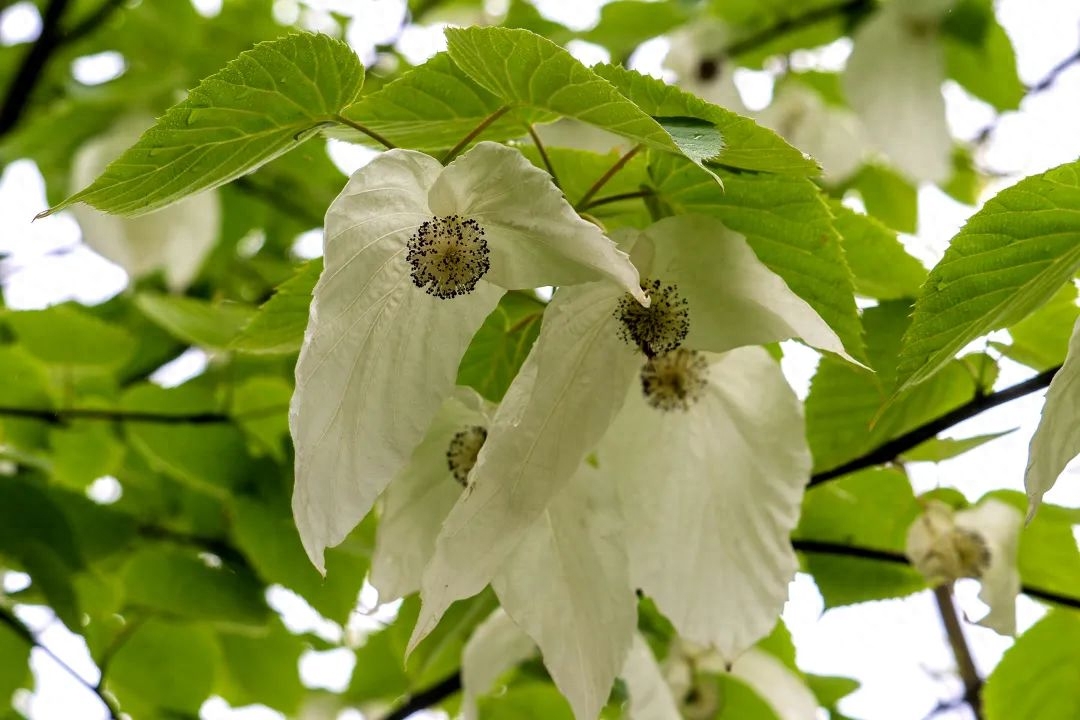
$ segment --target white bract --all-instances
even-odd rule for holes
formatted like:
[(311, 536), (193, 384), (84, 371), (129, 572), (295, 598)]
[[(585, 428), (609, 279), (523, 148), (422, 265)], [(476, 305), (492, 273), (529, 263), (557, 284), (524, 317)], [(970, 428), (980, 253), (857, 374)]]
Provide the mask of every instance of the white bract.
[[(608, 283), (561, 289), (547, 309), (539, 339), (495, 415), (468, 489), (447, 516), (422, 583), (423, 604), (411, 644), (425, 637), (453, 601), (477, 593), (496, 576), (604, 436), (613, 423), (630, 425), (641, 433), (624, 438), (635, 465), (666, 468), (650, 477), (655, 492), (646, 501), (651, 522), (661, 517), (666, 491), (713, 501), (717, 493), (734, 493), (722, 518), (683, 517), (676, 536), (662, 538), (660, 551), (687, 558), (701, 573), (671, 589), (695, 598), (719, 576), (714, 562), (736, 574), (722, 580), (739, 586), (748, 567), (765, 580), (749, 579), (747, 596), (741, 588), (725, 588), (730, 601), (713, 598), (708, 602), (729, 608), (752, 596), (744, 615), (671, 618), (693, 632), (688, 636), (722, 644), (721, 651), (731, 658), (770, 629), (795, 566), (788, 538), (810, 467), (799, 406), (773, 362), (757, 349), (721, 358), (709, 354), (793, 337), (842, 355), (842, 343), (814, 311), (758, 260), (742, 238), (709, 217), (681, 216), (663, 220), (644, 231), (630, 231), (628, 239), (653, 300), (649, 312)], [(706, 436), (695, 429), (679, 441), (681, 456), (676, 461), (656, 433), (700, 423), (726, 435), (707, 438), (729, 452), (717, 465), (734, 470), (719, 486), (713, 451), (701, 446)], [(685, 534), (712, 547), (734, 539), (718, 558), (678, 544)], [(611, 485), (636, 484), (638, 475), (617, 478), (601, 457), (599, 472)], [(671, 571), (683, 577), (692, 569), (672, 558)], [(715, 537), (716, 522), (735, 522)], [(664, 528), (680, 520), (664, 515)], [(696, 487), (666, 488), (676, 482)], [(628, 394), (636, 399), (624, 410)], [(757, 507), (741, 507), (750, 498)], [(666, 469), (679, 467), (677, 478)]]
[(1051, 489), (1068, 464), (1080, 453), (1080, 405), (1077, 401), (1080, 387), (1080, 319), (1074, 327), (1064, 365), (1054, 377), (1048, 389), (1039, 425), (1030, 443), (1028, 464), (1025, 477), (1025, 486), (1028, 497), (1028, 520), (1032, 518), (1040, 505), (1044, 494)]
[(905, 553), (912, 563), (932, 584), (950, 583), (961, 578), (976, 578), (981, 586), (979, 597), (989, 608), (989, 612), (978, 623), (1005, 635), (1016, 635), (1016, 597), (1022, 588), (1017, 563), (1019, 535), (1023, 519), (1022, 514), (1012, 506), (991, 497), (974, 507), (958, 511), (939, 501), (929, 501), (925, 511), (908, 529)]
[(905, 0), (885, 3), (853, 33), (854, 47), (844, 72), (845, 90), (852, 107), (861, 118), (870, 140), (888, 157), (891, 164), (914, 181), (944, 182), (951, 171), (952, 140), (947, 125), (941, 85), (945, 78), (945, 60), (939, 25), (950, 0), (929, 0), (909, 3)]
[[(595, 718), (610, 693), (611, 686), (626, 656), (635, 626), (636, 602), (629, 580), (628, 565), (614, 486), (601, 480), (596, 470), (585, 464), (526, 533), (492, 583), (504, 611), (541, 649), (543, 658), (557, 686), (569, 700), (579, 718)], [(454, 443), (461, 437), (485, 438), (487, 425), (483, 401), (470, 391), (459, 387), (454, 397), (447, 400), (406, 469), (386, 489), (370, 579), (383, 602), (414, 591), (419, 586), (422, 568), (434, 553), (435, 535), (463, 489), (449, 466), (454, 464)]]
[[(131, 277), (137, 279), (159, 270), (163, 271), (167, 286), (174, 292), (182, 291), (194, 280), (206, 256), (217, 242), (221, 221), (221, 204), (217, 191), (209, 191), (192, 196), (165, 208), (133, 218), (126, 218), (101, 212), (83, 203), (74, 204), (70, 210), (81, 227), (83, 242), (100, 255), (122, 267)], [(88, 142), (79, 149), (72, 162), (71, 186), (78, 188), (85, 187), (98, 177), (110, 162), (138, 140), (142, 131), (153, 124), (153, 117), (132, 116), (123, 119), (106, 133)]]
[(795, 146), (808, 153), (821, 164), (825, 178), (832, 182), (842, 181), (852, 175), (860, 166), (869, 148), (865, 130), (859, 118), (847, 109), (830, 105), (815, 91), (798, 82), (791, 81), (778, 87), (771, 104), (755, 116), (758, 123), (774, 130)]
[(427, 154), (391, 149), (355, 173), (327, 212), (323, 271), (314, 293), (305, 339), (296, 369), (296, 388), (290, 408), (290, 427), (297, 455), (293, 510), (303, 544), (312, 562), (323, 572), (323, 550), (340, 542), (371, 508), (376, 498), (405, 465), (452, 387), (460, 359), (479, 326), (496, 305), (504, 290), (607, 280), (644, 300), (633, 265), (596, 226), (580, 218), (545, 174), (512, 148), (484, 141), (445, 167)]
[(748, 113), (733, 79), (735, 64), (724, 59), (724, 46), (733, 39), (725, 24), (707, 21), (694, 23), (672, 33), (669, 40), (670, 48), (663, 62), (664, 67), (675, 74), (680, 87), (709, 102), (744, 115)]

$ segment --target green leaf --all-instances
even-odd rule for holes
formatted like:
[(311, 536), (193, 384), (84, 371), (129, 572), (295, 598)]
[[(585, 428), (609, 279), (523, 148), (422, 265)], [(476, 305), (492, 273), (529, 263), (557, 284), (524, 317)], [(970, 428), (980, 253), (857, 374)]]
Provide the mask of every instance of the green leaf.
[(681, 3), (668, 0), (656, 2), (640, 2), (636, 0), (616, 0), (601, 7), (599, 20), (595, 26), (581, 35), (581, 39), (606, 47), (615, 58), (626, 58), (642, 42), (665, 33), (687, 21), (687, 10)]
[(861, 683), (853, 678), (807, 674), (806, 679), (808, 685), (820, 704), (827, 709), (835, 709), (836, 704), (842, 699), (859, 689)]
[[(658, 119), (669, 131), (681, 131), (676, 141), (687, 156), (694, 160), (696, 156), (727, 167), (804, 176), (818, 175), (819, 171), (817, 164), (774, 132), (758, 125), (754, 121), (700, 99), (661, 80), (613, 65), (599, 64), (592, 70), (610, 82), (624, 95), (646, 112)], [(668, 126), (674, 118), (695, 118), (711, 124), (719, 134), (719, 139), (696, 128), (687, 136), (686, 127)], [(703, 138), (708, 142), (703, 150), (697, 146)], [(704, 137), (694, 138), (695, 133)]]
[(916, 303), (912, 325), (905, 335), (898, 368), (899, 391), (924, 381), (945, 365), (962, 347), (988, 332), (1017, 322), (1048, 300), (1080, 270), (1080, 160), (1026, 179), (996, 196), (974, 215), (951, 243), (942, 261), (931, 271), (923, 296)]
[(255, 311), (250, 307), (236, 302), (222, 302), (214, 303), (188, 297), (142, 294), (135, 297), (135, 305), (148, 317), (180, 340), (196, 345), (217, 349), (227, 348), (243, 327), (251, 321)]
[(5, 477), (0, 482), (0, 555), (20, 560), (28, 542), (48, 547), (68, 568), (77, 569), (84, 567), (83, 557), (69, 523), (63, 512), (53, 500), (51, 493), (35, 484), (15, 478)]
[(1080, 716), (1080, 655), (1080, 616), (1066, 611), (1053, 611), (1018, 638), (1013, 647), (1006, 651), (1001, 661), (989, 677), (983, 692), (984, 709), (987, 720), (1073, 720)]
[(196, 716), (200, 707), (212, 690), (221, 653), (213, 635), (204, 625), (182, 624), (154, 618), (137, 626), (115, 652), (109, 665), (107, 688), (116, 694), (125, 710), (137, 717), (169, 717), (168, 711), (185, 717)]
[(234, 340), (231, 347), (241, 352), (264, 354), (287, 354), (299, 351), (307, 324), (312, 292), (322, 271), (323, 264), (321, 259), (314, 259), (302, 265), (295, 275), (277, 288), (274, 296), (261, 306), (249, 323)]
[[(903, 472), (889, 469), (864, 470), (812, 489), (806, 493), (799, 525), (793, 535), (793, 539), (850, 545), (903, 555), (908, 527), (922, 511)], [(808, 551), (804, 553), (806, 571), (812, 573), (828, 607), (906, 595), (926, 587), (920, 573), (903, 564)]]
[(838, 335), (849, 352), (858, 359), (863, 356), (860, 322), (855, 304), (852, 274), (845, 260), (840, 238), (833, 226), (831, 213), (816, 186), (808, 179), (781, 175), (720, 173), (724, 186), (722, 190), (709, 175), (688, 160), (668, 155), (658, 155), (651, 160), (651, 173), (660, 200), (679, 213), (702, 213), (718, 217), (725, 225), (744, 235), (760, 260), (787, 282), (790, 289), (807, 302)]
[(863, 321), (866, 330), (867, 350), (873, 373), (833, 358), (823, 358), (813, 379), (806, 403), (807, 438), (814, 456), (816, 471), (833, 468), (970, 400), (977, 390), (972, 372), (961, 361), (953, 361), (932, 381), (903, 394), (883, 409), (895, 384), (897, 354), (902, 335), (908, 326), (910, 307), (907, 301), (887, 301), (864, 312)]
[[(0, 385), (0, 404), (7, 407), (21, 408), (52, 409), (55, 405), (47, 367), (20, 346), (0, 345), (0, 375), (4, 380)], [(49, 428), (37, 420), (3, 416), (0, 420), (0, 442), (10, 447), (28, 450), (44, 446)]]
[(73, 489), (81, 491), (98, 478), (115, 473), (123, 459), (124, 449), (108, 424), (90, 421), (74, 423), (67, 427), (50, 429), (49, 440), (53, 453), (51, 475), (57, 482)]
[(356, 606), (361, 587), (369, 566), (369, 557), (373, 541), (373, 523), (369, 521), (361, 524), (342, 545), (327, 551), (327, 576), (323, 579), (312, 565), (303, 550), (288, 506), (275, 506), (238, 496), (232, 504), (232, 531), (236, 544), (246, 555), (258, 574), (267, 583), (278, 583), (298, 593), (327, 619), (344, 624)]
[[(1080, 597), (1080, 552), (1073, 533), (1073, 527), (1080, 524), (1080, 510), (1049, 504), (1043, 504), (1036, 515), (1021, 529), (1018, 558), (1018, 568), (1025, 583), (1037, 588), (1069, 597)], [(1023, 513), (1027, 513), (1027, 499), (1021, 492), (1000, 490), (991, 492), (988, 496), (1008, 503)]]
[(618, 92), (611, 84), (583, 65), (565, 50), (547, 39), (525, 30), (493, 27), (447, 28), (448, 54), (455, 64), (475, 81), (510, 105), (521, 105), (578, 119), (658, 149), (674, 152), (679, 150), (668, 133), (652, 118)]
[(46, 212), (53, 213), (76, 202), (85, 202), (105, 212), (132, 216), (165, 206), (186, 196), (227, 183), (295, 147), (324, 125), (335, 123), (334, 115), (357, 98), (363, 83), (363, 66), (347, 44), (324, 35), (303, 33), (259, 44), (201, 82), (182, 102), (174, 106), (92, 184)]
[(128, 332), (121, 328), (102, 321), (87, 313), (77, 305), (66, 304), (35, 311), (7, 311), (1, 317), (13, 330), (21, 345), (45, 362), (59, 365), (115, 367), (124, 363), (135, 350), (135, 342)]
[(505, 692), (496, 696), (488, 695), (478, 699), (478, 716), (487, 720), (574, 720), (574, 716), (567, 701), (552, 684), (538, 682), (517, 683)]
[(835, 217), (835, 227), (842, 237), (844, 253), (854, 277), (855, 290), (866, 296), (884, 300), (917, 296), (921, 287), (927, 276), (927, 271), (919, 261), (908, 254), (894, 232), (872, 217), (854, 212), (836, 201), (830, 201), (830, 207)]
[[(505, 104), (498, 97), (476, 83), (454, 63), (446, 53), (438, 53), (422, 65), (412, 69), (373, 93), (366, 95), (342, 111), (342, 116), (377, 133), (399, 147), (433, 151), (454, 146)], [(536, 122), (555, 118), (551, 113), (530, 111), (523, 114), (510, 113), (499, 118), (485, 129), (475, 140), (503, 140), (526, 135), (525, 122)], [(350, 138), (369, 144), (375, 144), (371, 138), (356, 133)]]
[(307, 691), (300, 681), (298, 670), (299, 659), (305, 648), (304, 642), (289, 633), (280, 621), (274, 620), (266, 630), (257, 634), (223, 632), (218, 635), (223, 661), (218, 692), (234, 707), (255, 704), (265, 705), (293, 717)]
[(957, 144), (953, 149), (952, 158), (952, 173), (948, 180), (939, 187), (950, 196), (961, 203), (974, 206), (978, 202), (980, 194), (985, 184), (984, 179), (976, 167), (970, 149)]
[(52, 547), (37, 541), (31, 535), (20, 545), (18, 558), (23, 568), (32, 578), (31, 591), (39, 594), (68, 628), (75, 632), (81, 631), (82, 625), (82, 616), (75, 591), (72, 585), (73, 570)]
[(538, 300), (525, 293), (511, 292), (503, 296), (495, 310), (491, 313), (477, 332), (459, 365), (457, 383), (477, 390), (483, 397), (496, 403), (500, 401), (523, 363), (538, 335), (545, 306)]
[(249, 438), (251, 453), (256, 456), (267, 455), (283, 464), (286, 460), (286, 439), (289, 435), (288, 420), (288, 408), (293, 389), (291, 384), (281, 377), (273, 376), (253, 376), (234, 386), (231, 414), (236, 422)]
[(1041, 372), (1062, 363), (1066, 357), (1072, 328), (1080, 314), (1080, 308), (1077, 304), (1077, 287), (1073, 284), (1066, 284), (1044, 305), (1019, 322), (1007, 328), (1012, 340), (1011, 344), (991, 343), (995, 347), (1011, 359)]
[(140, 550), (127, 562), (123, 575), (127, 602), (145, 609), (178, 617), (232, 624), (261, 626), (270, 615), (263, 597), (263, 585), (243, 569), (229, 566), (215, 566), (189, 550), (152, 544)]
[[(10, 627), (5, 622), (0, 622), (0, 711), (6, 708), (13, 693), (18, 689), (26, 686), (31, 677), (28, 664), (32, 645), (31, 641)], [(0, 609), (0, 613), (7, 613), (7, 609)]]
[(392, 699), (408, 693), (409, 687), (409, 679), (405, 672), (404, 650), (391, 627), (371, 634), (366, 639), (364, 645), (357, 649), (356, 655), (357, 659), (345, 697), (351, 704), (363, 704), (378, 699)]
[(730, 675), (720, 675), (713, 680), (716, 683), (720, 709), (714, 720), (782, 720), (767, 701), (746, 683)]
[(989, 103), (999, 111), (1017, 110), (1026, 94), (1026, 89), (1017, 72), (1015, 52), (1008, 35), (1002, 26), (996, 20), (992, 3), (966, 2), (965, 6), (982, 5), (985, 26), (977, 43), (966, 42), (954, 36), (944, 35), (946, 75), (957, 82), (974, 96)]
[(859, 192), (868, 214), (877, 218), (896, 231), (908, 233), (915, 233), (917, 229), (918, 207), (917, 188), (903, 177), (891, 169), (880, 165), (869, 164), (862, 169), (849, 184)]
[[(252, 462), (247, 453), (245, 440), (238, 427), (222, 422), (188, 422), (176, 423), (130, 422), (125, 425), (126, 435), (130, 443), (143, 454), (152, 467), (184, 483), (218, 496), (239, 485), (250, 475)], [(135, 386), (124, 395), (122, 404), (125, 409), (169, 415), (204, 414), (218, 412), (218, 405), (210, 392), (189, 382), (181, 387), (166, 389), (151, 385)]]
[(959, 439), (951, 438), (933, 438), (902, 454), (902, 460), (910, 462), (940, 462), (960, 455), (983, 445), (991, 441), (1014, 432), (1016, 428), (1005, 431), (979, 435), (968, 438)]

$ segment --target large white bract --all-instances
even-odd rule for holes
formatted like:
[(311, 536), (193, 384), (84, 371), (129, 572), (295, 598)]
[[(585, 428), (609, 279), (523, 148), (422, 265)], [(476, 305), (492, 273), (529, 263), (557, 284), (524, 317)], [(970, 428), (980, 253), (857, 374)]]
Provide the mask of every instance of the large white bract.
[(314, 293), (305, 340), (296, 369), (296, 388), (290, 408), (290, 427), (296, 451), (293, 510), (303, 544), (312, 562), (323, 572), (323, 550), (340, 542), (371, 508), (375, 500), (407, 462), (454, 385), (458, 363), (477, 329), (506, 290), (607, 280), (612, 286), (642, 296), (635, 267), (596, 226), (578, 217), (547, 175), (529, 163), (517, 150), (484, 141), (445, 167), (429, 155), (407, 150), (389, 150), (355, 173), (327, 212), (323, 271)]
[[(100, 255), (120, 266), (134, 279), (162, 270), (169, 290), (180, 293), (195, 279), (207, 255), (218, 240), (221, 222), (221, 202), (216, 190), (194, 195), (163, 209), (133, 218), (107, 214), (81, 202), (69, 208), (81, 227), (83, 242)], [(101, 174), (109, 164), (138, 139), (143, 130), (153, 124), (153, 118), (135, 115), (123, 118), (104, 134), (84, 144), (73, 158), (71, 183), (73, 187), (85, 187)]]

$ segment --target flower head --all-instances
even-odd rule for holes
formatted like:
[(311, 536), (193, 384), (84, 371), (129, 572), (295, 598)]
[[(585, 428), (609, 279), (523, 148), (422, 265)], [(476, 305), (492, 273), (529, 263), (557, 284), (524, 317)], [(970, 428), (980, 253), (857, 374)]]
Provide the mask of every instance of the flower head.
[[(450, 602), (476, 593), (507, 567), (507, 559), (580, 469), (587, 454), (597, 449), (600, 476), (624, 495), (623, 514), (640, 506), (639, 522), (627, 522), (632, 572), (639, 563), (635, 586), (651, 591), (681, 632), (730, 656), (770, 630), (796, 564), (788, 537), (794, 526), (810, 460), (803, 441), (801, 410), (772, 359), (763, 350), (727, 351), (794, 337), (843, 355), (841, 342), (818, 315), (758, 260), (743, 239), (710, 217), (680, 216), (658, 222), (643, 232), (630, 231), (622, 238), (637, 260), (653, 300), (647, 313), (632, 308), (616, 287), (595, 283), (560, 290), (547, 309), (538, 340), (495, 415), (465, 492), (446, 518), (422, 584), (424, 601), (412, 644), (429, 632)], [(689, 541), (714, 551), (686, 554), (670, 544)], [(731, 544), (753, 551), (738, 557), (723, 549)], [(775, 449), (776, 436), (784, 436), (783, 451)], [(655, 520), (657, 508), (664, 508), (662, 525)], [(685, 563), (669, 561), (675, 555), (690, 559)], [(698, 521), (705, 510), (711, 513), (704, 525)]]
[(315, 289), (305, 340), (296, 369), (296, 388), (290, 412), (290, 427), (296, 449), (296, 481), (292, 505), (301, 537), (311, 560), (321, 570), (324, 549), (341, 541), (405, 464), (454, 385), (458, 364), (473, 335), (497, 303), (504, 290), (605, 280), (647, 302), (633, 265), (597, 227), (578, 216), (544, 172), (532, 165), (515, 149), (483, 141), (445, 167), (428, 155), (403, 149), (386, 152), (355, 173), (327, 212), (324, 248), (325, 268)]
[(999, 500), (990, 497), (974, 507), (958, 511), (939, 501), (933, 500), (927, 503), (925, 512), (909, 527), (905, 553), (914, 566), (933, 584), (949, 583), (962, 578), (978, 579), (982, 587), (978, 596), (991, 609), (979, 623), (1004, 635), (1016, 635), (1016, 598), (1021, 586), (1017, 563), (1019, 534), (1023, 519), (1021, 511)]

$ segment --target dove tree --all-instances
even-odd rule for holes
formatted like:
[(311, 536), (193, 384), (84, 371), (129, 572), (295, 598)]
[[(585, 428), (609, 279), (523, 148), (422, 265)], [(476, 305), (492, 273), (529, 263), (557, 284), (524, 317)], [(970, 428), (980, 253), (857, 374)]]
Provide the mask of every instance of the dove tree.
[[(467, 719), (796, 720), (928, 715), (964, 704), (975, 718), (1075, 718), (1079, 711), (1080, 487), (1067, 468), (1078, 454), (1080, 162), (1063, 150), (1023, 178), (992, 165), (999, 124), (1036, 111), (1028, 98), (1066, 92), (1076, 50), (1026, 85), (1020, 79), (1009, 17), (987, 0), (792, 2), (673, 0), (598, 2), (592, 24), (564, 24), (549, 2), (384, 2), (73, 3), (50, 0), (0, 5), (0, 67), (10, 68), (0, 101), (1, 201), (17, 207), (16, 171), (38, 173), (44, 192), (5, 220), (0, 363), (0, 705), (18, 717), (222, 717), (251, 704), (268, 717), (402, 719), (425, 709)], [(916, 614), (934, 645), (901, 651), (866, 636), (898, 605)], [(945, 655), (947, 684), (897, 688), (869, 666)], [(90, 278), (78, 261), (92, 252), (123, 268), (129, 282), (101, 303), (69, 301)], [(822, 613), (864, 635), (860, 655), (843, 657), (841, 638), (818, 639), (799, 618)], [(965, 224), (923, 252), (937, 228), (933, 200), (946, 194), (964, 207)], [(31, 233), (79, 232), (71, 263), (28, 248)], [(957, 98), (980, 103), (993, 122), (967, 135), (956, 128)], [(19, 295), (18, 276), (36, 262), (50, 281)], [(772, 100), (755, 95), (753, 79), (769, 78)], [(979, 648), (1009, 646), (1000, 660)]]

